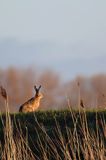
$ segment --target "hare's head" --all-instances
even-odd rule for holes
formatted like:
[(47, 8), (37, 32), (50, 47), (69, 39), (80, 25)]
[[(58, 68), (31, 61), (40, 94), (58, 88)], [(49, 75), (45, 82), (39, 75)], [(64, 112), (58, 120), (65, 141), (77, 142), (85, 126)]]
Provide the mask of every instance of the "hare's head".
[(41, 93), (39, 93), (39, 91), (41, 87), (41, 85), (37, 88), (35, 85), (34, 88), (36, 92), (35, 97), (40, 98), (40, 99), (43, 98), (43, 94)]
[(40, 95), (36, 96), (40, 99), (44, 98), (43, 97), (43, 94), (41, 93), (38, 94)]

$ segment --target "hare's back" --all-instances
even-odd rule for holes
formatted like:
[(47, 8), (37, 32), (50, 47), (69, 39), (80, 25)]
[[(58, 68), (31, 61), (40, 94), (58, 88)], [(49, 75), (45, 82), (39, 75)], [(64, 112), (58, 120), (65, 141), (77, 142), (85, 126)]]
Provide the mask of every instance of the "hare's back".
[(19, 112), (27, 113), (28, 112), (33, 112), (33, 109), (31, 105), (23, 105), (25, 106), (20, 106)]

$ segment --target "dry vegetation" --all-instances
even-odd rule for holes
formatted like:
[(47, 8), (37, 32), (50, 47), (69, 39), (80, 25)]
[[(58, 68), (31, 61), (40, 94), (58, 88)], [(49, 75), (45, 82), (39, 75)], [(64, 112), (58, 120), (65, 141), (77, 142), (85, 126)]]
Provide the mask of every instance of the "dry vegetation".
[[(78, 77), (72, 81), (64, 84), (60, 81), (59, 76), (51, 72), (46, 72), (39, 75), (35, 74), (32, 70), (21, 71), (13, 69), (6, 71), (1, 71), (1, 83), (7, 87), (8, 95), (5, 89), (1, 87), (1, 94), (4, 99), (5, 104), (1, 103), (1, 110), (4, 105), (5, 114), (1, 114), (0, 119), (0, 159), (3, 160), (96, 160), (106, 160), (106, 122), (105, 99), (106, 91), (105, 84), (106, 76), (102, 75), (94, 76), (90, 78)], [(10, 107), (9, 102), (13, 106), (28, 98), (32, 93), (32, 87), (37, 82), (44, 86), (45, 100), (42, 105), (45, 109), (47, 108), (51, 109), (58, 105), (58, 107), (67, 106), (69, 110), (55, 111), (42, 111), (34, 113), (26, 114), (10, 114), (9, 109), (14, 112), (17, 108)], [(87, 107), (95, 106), (95, 110), (88, 110)], [(30, 73), (30, 77), (26, 76)], [(72, 106), (78, 106), (76, 108)], [(101, 110), (102, 107), (105, 110)], [(36, 77), (36, 82), (34, 80)], [(97, 109), (98, 105), (100, 107)]]
[[(33, 86), (36, 84), (41, 84), (42, 86), (42, 90), (44, 94), (44, 98), (40, 106), (40, 110), (61, 108), (66, 108), (67, 106), (67, 98), (70, 102), (70, 105), (74, 107), (78, 106), (78, 101), (79, 91), (80, 93), (80, 97), (83, 101), (85, 106), (89, 108), (92, 107), (97, 107), (101, 108), (101, 107), (105, 108), (106, 104), (106, 84), (105, 86), (106, 79), (106, 75), (102, 74), (96, 75), (89, 78), (81, 76), (79, 76), (74, 79), (67, 82), (63, 82), (58, 74), (52, 71), (44, 71), (39, 73), (39, 72), (33, 69), (22, 69), (10, 68), (6, 70), (0, 70), (0, 85), (3, 85), (7, 90), (9, 96), (10, 112), (14, 112), (18, 111), (20, 104), (22, 104), (35, 94), (34, 93)], [(4, 111), (2, 98), (0, 96), (0, 111)], [(80, 87), (79, 89), (77, 84), (79, 81)]]
[(37, 112), (33, 114), (20, 114), (10, 115), (7, 109), (6, 115), (1, 115), (1, 119), (0, 124), (2, 124), (0, 128), (0, 134), (2, 135), (0, 139), (1, 143), (0, 148), (0, 159), (3, 160), (60, 160), (98, 160), (105, 160), (106, 158), (106, 113), (103, 111), (96, 111), (98, 110), (92, 111), (79, 110), (81, 112), (75, 111), (71, 109), (67, 111), (61, 111)]

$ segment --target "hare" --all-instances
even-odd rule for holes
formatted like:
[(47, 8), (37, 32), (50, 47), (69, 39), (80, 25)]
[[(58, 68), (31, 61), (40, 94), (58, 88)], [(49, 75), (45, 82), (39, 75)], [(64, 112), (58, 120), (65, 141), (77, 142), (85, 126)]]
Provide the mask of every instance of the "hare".
[(43, 98), (43, 96), (40, 92), (39, 94), (39, 91), (41, 87), (41, 84), (38, 88), (35, 86), (34, 85), (35, 92), (36, 90), (35, 96), (30, 99), (26, 102), (20, 106), (19, 111), (20, 112), (27, 113), (28, 112), (32, 112), (36, 111), (39, 107), (41, 98)]

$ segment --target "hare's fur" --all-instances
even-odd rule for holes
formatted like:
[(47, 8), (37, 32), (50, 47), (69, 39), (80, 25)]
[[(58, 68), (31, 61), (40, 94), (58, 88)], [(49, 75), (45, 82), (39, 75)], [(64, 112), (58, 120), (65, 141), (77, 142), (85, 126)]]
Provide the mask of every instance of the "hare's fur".
[(41, 98), (43, 98), (43, 96), (40, 92), (39, 94), (39, 88), (40, 90), (41, 86), (37, 89), (35, 85), (34, 89), (35, 87), (36, 93), (34, 97), (30, 99), (26, 102), (20, 106), (19, 111), (20, 112), (26, 113), (29, 112), (33, 112), (37, 110), (39, 108), (40, 104)]

